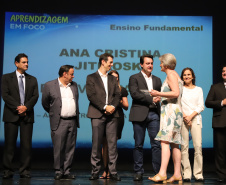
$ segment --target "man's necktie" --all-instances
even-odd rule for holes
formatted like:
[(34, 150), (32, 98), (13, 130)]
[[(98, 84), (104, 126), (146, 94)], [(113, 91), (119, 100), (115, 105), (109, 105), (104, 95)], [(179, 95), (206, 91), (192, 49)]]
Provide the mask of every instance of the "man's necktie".
[(19, 81), (19, 89), (20, 95), (21, 105), (24, 105), (25, 96), (24, 89), (23, 79), (24, 77), (25, 76), (21, 75), (18, 77), (20, 78)]

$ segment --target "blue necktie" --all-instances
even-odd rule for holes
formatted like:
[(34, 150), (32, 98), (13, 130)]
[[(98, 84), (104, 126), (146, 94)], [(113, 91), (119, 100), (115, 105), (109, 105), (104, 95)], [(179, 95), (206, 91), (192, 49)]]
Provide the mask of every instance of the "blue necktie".
[(24, 105), (25, 96), (24, 89), (23, 79), (24, 77), (25, 76), (21, 75), (18, 77), (20, 78), (19, 81), (19, 89), (20, 95), (21, 105)]

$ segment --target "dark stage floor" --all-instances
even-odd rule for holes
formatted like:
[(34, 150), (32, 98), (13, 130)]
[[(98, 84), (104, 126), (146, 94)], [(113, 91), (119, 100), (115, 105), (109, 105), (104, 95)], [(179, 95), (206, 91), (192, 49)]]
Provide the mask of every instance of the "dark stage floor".
[[(154, 176), (151, 163), (151, 153), (149, 148), (144, 151), (144, 170), (145, 168), (144, 180), (141, 182), (134, 182), (133, 179), (134, 174), (133, 171), (133, 153), (132, 149), (118, 149), (118, 154), (119, 154), (117, 167), (118, 173), (122, 180), (117, 182), (110, 180), (104, 180), (100, 179), (93, 181), (89, 180), (91, 168), (90, 161), (90, 157), (91, 149), (87, 148), (83, 149), (79, 148), (76, 149), (74, 160), (72, 167), (72, 173), (76, 175), (76, 180), (60, 180), (58, 181), (54, 180), (53, 161), (53, 156), (51, 147), (46, 149), (33, 149), (32, 166), (31, 179), (20, 179), (18, 174), (19, 158), (19, 151), (16, 152), (15, 163), (15, 174), (12, 180), (4, 180), (0, 177), (0, 183), (0, 184), (5, 185), (70, 185), (122, 185), (126, 184), (133, 185), (143, 185), (156, 184), (148, 180), (148, 176)], [(216, 184), (226, 184), (226, 183), (217, 183), (217, 177), (215, 171), (213, 149), (203, 149), (203, 153), (204, 161), (203, 166), (205, 182), (201, 183), (195, 182), (194, 177), (190, 183), (183, 183), (188, 185), (209, 184), (215, 185)], [(173, 165), (171, 160), (168, 167), (168, 177), (171, 177), (173, 172)], [(193, 164), (193, 154), (194, 152), (191, 148), (190, 153), (191, 164)], [(2, 164), (2, 160), (0, 160), (0, 171), (2, 172), (3, 169)], [(0, 159), (2, 159), (2, 147), (0, 147)], [(0, 172), (0, 176), (3, 174)]]
[[(133, 185), (144, 185), (155, 184), (155, 183), (148, 180), (148, 176), (151, 175), (155, 175), (151, 173), (147, 173), (144, 177), (144, 180), (140, 182), (134, 182), (133, 179), (133, 172), (121, 171), (118, 172), (121, 177), (122, 181), (117, 181), (99, 179), (94, 181), (90, 181), (89, 179), (90, 175), (90, 171), (73, 171), (73, 174), (76, 174), (76, 179), (74, 180), (54, 180), (53, 175), (54, 177), (54, 175), (53, 171), (49, 170), (33, 170), (31, 179), (21, 179), (20, 180), (19, 175), (14, 175), (14, 178), (10, 180), (5, 180), (1, 179), (0, 182), (3, 185), (18, 185), (16, 184), (23, 185), (122, 185), (126, 184)], [(194, 178), (190, 183), (184, 183), (182, 184), (190, 185), (209, 184), (213, 185), (222, 184), (226, 184), (226, 183), (218, 183), (215, 174), (209, 172), (204, 174), (205, 178), (205, 183), (201, 183), (195, 182)], [(169, 178), (171, 174), (169, 172)]]

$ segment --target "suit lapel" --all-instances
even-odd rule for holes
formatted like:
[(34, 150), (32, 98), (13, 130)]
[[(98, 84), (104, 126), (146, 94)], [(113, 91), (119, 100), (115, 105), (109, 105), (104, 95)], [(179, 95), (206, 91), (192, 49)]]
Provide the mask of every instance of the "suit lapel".
[(26, 74), (28, 73), (24, 73), (25, 77), (25, 101), (26, 99), (27, 91), (28, 91), (30, 83), (30, 77)]
[(153, 89), (156, 89), (156, 79), (152, 74), (152, 77)]
[(59, 98), (61, 102), (62, 100), (60, 90), (58, 79), (56, 79), (55, 82), (54, 86), (55, 85), (54, 89), (55, 88), (57, 95)]
[(147, 90), (148, 88), (147, 83), (142, 73), (140, 71), (139, 76), (140, 80), (145, 86)]
[(13, 74), (12, 72), (11, 78), (12, 76), (12, 84), (13, 82), (15, 89), (16, 87), (16, 90), (19, 94), (19, 89), (18, 80), (16, 74), (16, 70)]
[(224, 92), (226, 92), (226, 88), (225, 87), (224, 82), (223, 82), (220, 87), (221, 87), (222, 91), (222, 93), (223, 91), (225, 96), (223, 97), (226, 97), (226, 93)]
[(74, 83), (72, 82), (70, 86), (71, 89), (75, 100), (76, 100), (77, 93), (75, 87)]
[(112, 80), (109, 76), (108, 74), (107, 78), (108, 92), (109, 95), (110, 93), (110, 92), (112, 88)]
[(97, 83), (101, 85), (101, 86), (105, 92), (106, 93), (105, 89), (104, 84), (99, 73), (98, 72), (97, 70), (96, 75)]

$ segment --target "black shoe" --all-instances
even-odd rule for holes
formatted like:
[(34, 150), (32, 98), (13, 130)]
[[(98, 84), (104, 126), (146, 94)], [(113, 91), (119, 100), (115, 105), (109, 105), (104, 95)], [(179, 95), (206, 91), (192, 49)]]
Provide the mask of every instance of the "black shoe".
[(220, 182), (220, 183), (225, 181), (226, 180), (222, 178), (218, 178), (217, 181)]
[(24, 175), (20, 175), (20, 178), (31, 178), (31, 175), (30, 174), (26, 174)]
[(69, 174), (65, 175), (64, 174), (63, 179), (75, 179), (76, 178), (75, 175)]
[(198, 179), (195, 179), (196, 182), (204, 182), (204, 179), (202, 178)]
[(3, 177), (1, 178), (5, 179), (9, 179), (13, 178), (13, 174), (11, 173), (4, 173)]
[(187, 178), (183, 179), (183, 182), (191, 182), (191, 180), (192, 179)]
[(99, 179), (99, 175), (97, 174), (92, 174), (90, 178), (88, 179), (91, 180), (95, 180)]
[(59, 180), (63, 178), (63, 174), (59, 173), (55, 174), (55, 175), (54, 179), (57, 180)]
[(111, 174), (110, 177), (111, 180), (117, 181), (121, 181), (120, 175), (119, 177), (118, 174)]
[(143, 179), (143, 175), (141, 174), (137, 174), (139, 173), (135, 174), (134, 179), (134, 181), (142, 181)]

